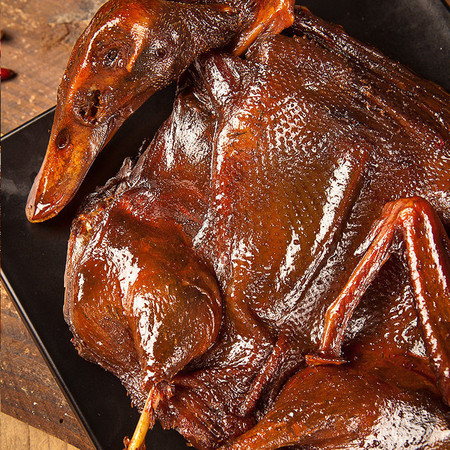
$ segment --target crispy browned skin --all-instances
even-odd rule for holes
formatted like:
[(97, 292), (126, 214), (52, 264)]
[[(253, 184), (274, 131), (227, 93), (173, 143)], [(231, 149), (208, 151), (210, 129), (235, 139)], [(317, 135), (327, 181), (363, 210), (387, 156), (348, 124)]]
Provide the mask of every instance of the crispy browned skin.
[(175, 103), (173, 113), (136, 165), (127, 163), (117, 177), (91, 198), (72, 228), (67, 267), (65, 314), (80, 353), (118, 375), (140, 409), (153, 386), (164, 396), (156, 412), (164, 427), (176, 427), (196, 448), (271, 449), (293, 446), (320, 448), (394, 448), (400, 441), (403, 448), (445, 448), (449, 442), (450, 322), (450, 246), (446, 229), (450, 223), (449, 94), (348, 37), (345, 33), (300, 9), (293, 29), (298, 37), (274, 36), (256, 45), (244, 60), (225, 54), (211, 54), (196, 63)]
[(60, 86), (54, 122), (46, 155), (29, 195), (26, 210), (27, 217), (32, 222), (40, 222), (54, 217), (74, 196), (95, 158), (125, 120), (155, 92), (166, 86), (184, 72), (197, 56), (209, 49), (228, 45), (234, 53), (242, 53), (257, 36), (278, 32), (292, 24), (293, 16), (292, 12), (293, 0), (236, 0), (212, 2), (195, 1), (183, 2), (167, 0), (111, 0), (102, 6), (75, 45)]

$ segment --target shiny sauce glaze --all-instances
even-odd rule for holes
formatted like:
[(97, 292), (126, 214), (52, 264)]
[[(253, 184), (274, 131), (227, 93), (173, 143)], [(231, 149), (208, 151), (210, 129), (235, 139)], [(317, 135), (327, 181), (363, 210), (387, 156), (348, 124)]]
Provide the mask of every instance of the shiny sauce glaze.
[[(256, 43), (243, 58), (216, 51), (200, 57), (180, 81), (173, 112), (137, 163), (127, 161), (118, 175), (90, 197), (72, 226), (66, 275), (65, 315), (80, 354), (118, 375), (140, 410), (152, 388), (162, 397), (154, 414), (165, 427), (178, 429), (195, 448), (269, 449), (284, 448), (444, 448), (449, 444), (450, 270), (450, 201), (449, 96), (445, 91), (352, 39), (342, 31), (299, 9), (293, 26), (286, 35), (270, 36)], [(346, 318), (345, 334), (331, 346), (324, 344), (324, 331), (339, 327), (326, 312), (345, 289), (362, 298)], [(342, 346), (342, 361), (332, 360), (330, 348)], [(371, 254), (368, 268), (358, 266)], [(384, 251), (384, 235), (392, 237)], [(372, 278), (363, 272), (375, 267)]]

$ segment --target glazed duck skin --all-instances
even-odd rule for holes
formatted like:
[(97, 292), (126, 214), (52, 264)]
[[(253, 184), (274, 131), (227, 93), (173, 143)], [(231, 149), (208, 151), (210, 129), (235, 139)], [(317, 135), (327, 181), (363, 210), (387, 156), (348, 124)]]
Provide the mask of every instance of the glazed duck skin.
[(54, 122), (46, 155), (29, 195), (26, 208), (27, 217), (32, 222), (40, 222), (53, 217), (72, 199), (97, 155), (127, 118), (153, 94), (179, 77), (198, 55), (210, 49), (228, 45), (236, 53), (241, 53), (259, 35), (266, 33), (277, 33), (293, 23), (293, 2), (289, 0), (238, 0), (228, 3), (182, 2), (166, 0), (111, 0), (102, 6), (75, 45), (59, 89)]
[(153, 387), (162, 394), (155, 414), (165, 427), (178, 429), (195, 448), (276, 448), (303, 446), (322, 448), (395, 448), (399, 435), (405, 448), (445, 448), (450, 438), (449, 398), (450, 248), (448, 229), (450, 222), (449, 96), (446, 92), (348, 37), (341, 29), (326, 24), (300, 8), (291, 32), (297, 36), (273, 36), (255, 44), (244, 60), (219, 52), (200, 58), (181, 83), (173, 114), (135, 165), (127, 163), (117, 177), (91, 197), (72, 227), (66, 274), (65, 314), (80, 353), (119, 376), (140, 410)]
[[(132, 172), (130, 162), (126, 162), (117, 178), (110, 181), (103, 190), (92, 196), (83, 212), (73, 223), (66, 272), (66, 299), (64, 312), (74, 334), (74, 344), (84, 357), (97, 362), (120, 378), (127, 388), (137, 406), (142, 407), (145, 400), (141, 396), (143, 384), (153, 385), (173, 376), (192, 356), (187, 349), (203, 354), (216, 337), (221, 323), (222, 305), (219, 289), (211, 268), (199, 261), (193, 250), (189, 230), (198, 228), (198, 216), (203, 212), (208, 181), (205, 176), (210, 158), (208, 127), (202, 127), (204, 151), (193, 154), (190, 148), (185, 149), (191, 140), (182, 138), (183, 133), (172, 134), (166, 125), (160, 132), (161, 138), (156, 141)], [(204, 119), (193, 112), (185, 105), (178, 105), (178, 115), (199, 122)], [(186, 333), (186, 343), (172, 331), (183, 328)], [(180, 178), (179, 172), (192, 174), (192, 179)], [(190, 121), (179, 120), (178, 126), (183, 129)], [(169, 162), (173, 156), (178, 163), (171, 169)], [(137, 184), (128, 191), (132, 177)], [(179, 195), (182, 203), (172, 202)], [(147, 327), (150, 320), (153, 324), (152, 331)], [(192, 313), (184, 318), (186, 308)], [(167, 299), (164, 307), (162, 296)], [(172, 366), (174, 373), (167, 369)]]

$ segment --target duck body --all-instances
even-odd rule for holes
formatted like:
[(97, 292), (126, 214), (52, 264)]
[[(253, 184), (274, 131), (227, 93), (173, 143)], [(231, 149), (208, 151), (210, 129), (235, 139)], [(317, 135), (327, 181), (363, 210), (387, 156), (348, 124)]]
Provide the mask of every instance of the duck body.
[[(173, 112), (136, 163), (126, 162), (119, 175), (90, 197), (72, 227), (66, 273), (65, 315), (81, 355), (102, 365), (121, 379), (138, 409), (142, 409), (150, 389), (156, 387), (162, 395), (154, 416), (167, 428), (177, 428), (195, 448), (275, 448), (310, 446), (317, 448), (371, 448), (377, 441), (382, 448), (395, 448), (399, 434), (409, 448), (443, 448), (449, 443), (449, 326), (450, 201), (449, 98), (446, 92), (310, 14), (306, 9), (298, 9), (293, 27), (284, 35), (268, 36), (254, 44), (243, 59), (217, 50), (200, 57), (181, 79)], [(348, 308), (349, 297), (359, 304)]]

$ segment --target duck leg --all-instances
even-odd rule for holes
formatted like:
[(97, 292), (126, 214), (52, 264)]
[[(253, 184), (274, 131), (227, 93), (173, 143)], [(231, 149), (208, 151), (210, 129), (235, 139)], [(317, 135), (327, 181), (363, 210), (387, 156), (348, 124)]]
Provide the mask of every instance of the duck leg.
[[(245, 450), (249, 449), (272, 450), (283, 448), (355, 449), (372, 448), (386, 448), (384, 433), (395, 425), (403, 448), (410, 446), (414, 448), (444, 448), (448, 442), (448, 419), (442, 405), (439, 401), (428, 403), (418, 395), (400, 390), (394, 383), (387, 382), (377, 377), (374, 372), (355, 367), (320, 366), (305, 368), (292, 377), (285, 385), (272, 408), (257, 425), (236, 439), (223, 445), (219, 450)], [(442, 431), (432, 437), (432, 429)]]
[(318, 354), (306, 356), (309, 365), (338, 364), (345, 362), (341, 357), (341, 346), (348, 323), (362, 296), (390, 255), (396, 233), (400, 233), (406, 245), (406, 256), (410, 271), (410, 276), (415, 298), (415, 305), (427, 353), (436, 377), (438, 386), (445, 402), (450, 405), (450, 241), (443, 226), (430, 204), (421, 198), (409, 198), (392, 202), (386, 205), (382, 213), (381, 219), (371, 232), (372, 243), (356, 268), (340, 294), (327, 310), (325, 321), (325, 327)]

